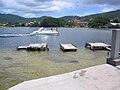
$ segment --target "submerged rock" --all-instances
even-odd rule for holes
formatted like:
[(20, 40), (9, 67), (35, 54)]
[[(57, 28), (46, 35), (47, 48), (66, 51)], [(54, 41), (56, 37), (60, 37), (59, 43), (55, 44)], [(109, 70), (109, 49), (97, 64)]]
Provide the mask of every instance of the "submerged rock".
[(12, 60), (14, 58), (10, 57), (4, 57), (5, 60)]
[(76, 60), (73, 60), (69, 61), (69, 63), (78, 63), (80, 62)]

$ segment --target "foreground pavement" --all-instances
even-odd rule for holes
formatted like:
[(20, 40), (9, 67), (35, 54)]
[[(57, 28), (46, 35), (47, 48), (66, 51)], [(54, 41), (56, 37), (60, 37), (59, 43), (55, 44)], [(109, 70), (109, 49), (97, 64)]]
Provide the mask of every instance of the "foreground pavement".
[(94, 66), (89, 68), (84, 69), (75, 71), (68, 73), (63, 74), (49, 77), (43, 78), (27, 81), (26, 81), (15, 86), (8, 89), (9, 90), (120, 90), (120, 68), (115, 67), (107, 64), (103, 64), (103, 65)]

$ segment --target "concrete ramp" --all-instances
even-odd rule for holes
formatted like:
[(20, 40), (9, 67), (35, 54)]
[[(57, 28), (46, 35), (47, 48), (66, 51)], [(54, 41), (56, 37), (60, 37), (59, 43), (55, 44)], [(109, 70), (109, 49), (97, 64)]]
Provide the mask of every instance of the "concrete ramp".
[(54, 76), (43, 78), (27, 81), (26, 81), (15, 86), (8, 89), (9, 90), (120, 90), (120, 69), (107, 64), (103, 64), (103, 65), (94, 66), (89, 68), (84, 69), (75, 71), (68, 73)]

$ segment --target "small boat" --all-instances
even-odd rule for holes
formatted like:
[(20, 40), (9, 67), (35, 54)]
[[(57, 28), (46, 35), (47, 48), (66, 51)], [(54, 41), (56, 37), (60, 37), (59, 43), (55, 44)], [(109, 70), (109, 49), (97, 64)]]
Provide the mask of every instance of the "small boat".
[(45, 27), (45, 29), (42, 27), (36, 31), (34, 31), (31, 33), (29, 34), (32, 35), (41, 35), (39, 34), (46, 35), (58, 35), (59, 33), (57, 29), (55, 30), (51, 28), (52, 29), (46, 29)]

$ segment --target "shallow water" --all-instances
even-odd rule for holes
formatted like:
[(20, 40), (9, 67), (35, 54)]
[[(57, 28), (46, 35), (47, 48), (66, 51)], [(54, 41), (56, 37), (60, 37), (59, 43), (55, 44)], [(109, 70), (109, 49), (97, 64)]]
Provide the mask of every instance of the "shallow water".
[[(103, 30), (98, 30), (81, 28), (61, 28), (59, 29), (60, 35), (58, 36), (44, 36), (46, 35), (41, 36), (21, 37), (14, 37), (0, 38), (0, 90), (5, 90), (21, 82), (28, 80), (54, 75), (72, 71), (96, 65), (100, 65), (101, 64), (106, 63), (107, 53), (107, 51), (92, 51), (88, 49), (84, 48), (84, 46), (85, 42), (92, 41), (103, 41), (109, 43), (110, 43), (111, 38), (111, 31)], [(49, 52), (40, 52), (36, 51), (32, 52), (23, 50), (21, 51), (17, 51), (16, 48), (19, 45), (26, 45), (32, 43), (40, 43), (42, 42), (46, 42), (49, 44), (50, 50)], [(62, 52), (59, 48), (59, 43), (73, 43), (77, 46), (78, 50), (77, 52)], [(6, 27), (5, 31), (1, 31), (5, 29), (2, 29), (4, 28), (0, 29), (0, 32), (3, 33), (11, 32), (14, 33), (21, 33), (25, 34), (26, 33), (31, 32), (37, 28), (21, 28), (23, 29), (19, 28), (8, 28), (6, 31)], [(25, 30), (25, 31), (21, 31), (23, 30)]]

